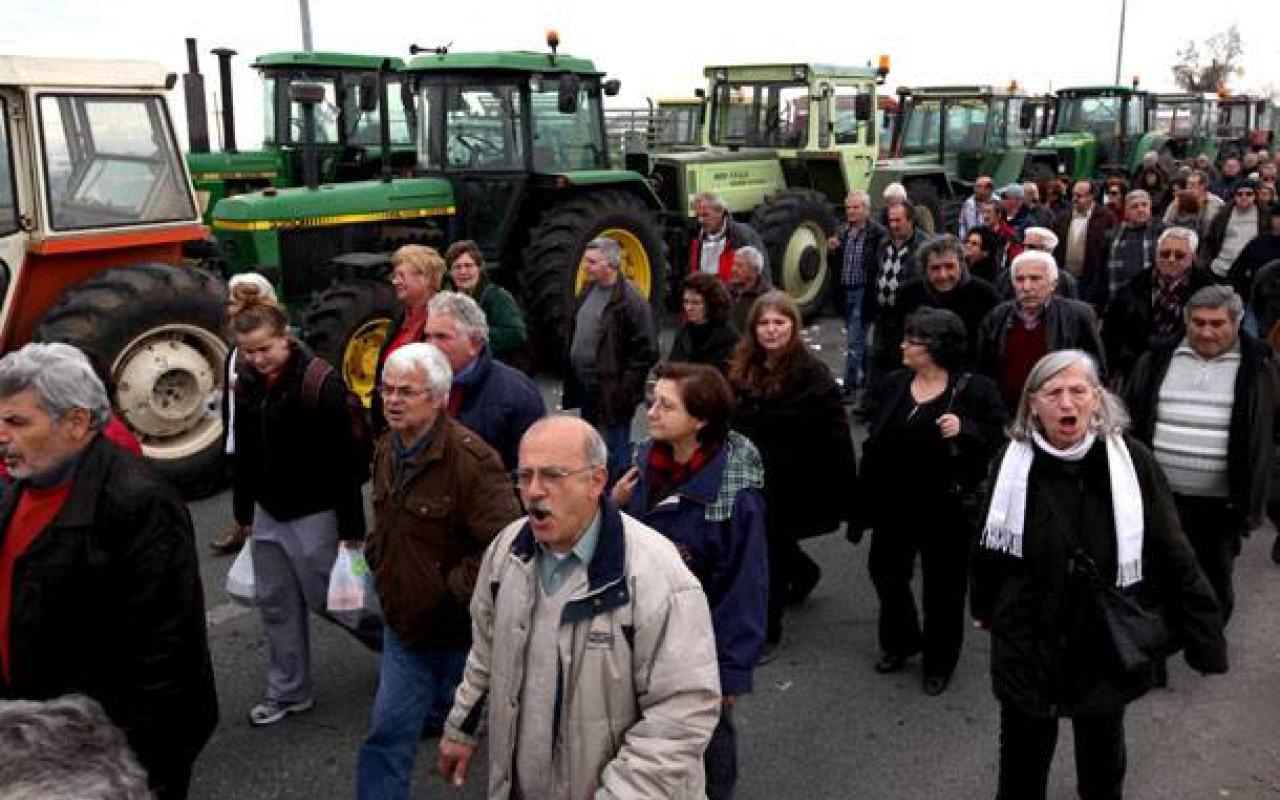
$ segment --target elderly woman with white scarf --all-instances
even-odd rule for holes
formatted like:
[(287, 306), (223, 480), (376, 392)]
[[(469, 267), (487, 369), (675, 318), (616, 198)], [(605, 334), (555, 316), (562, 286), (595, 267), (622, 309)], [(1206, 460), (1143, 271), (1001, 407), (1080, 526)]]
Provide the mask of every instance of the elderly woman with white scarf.
[(1127, 705), (1152, 687), (1153, 664), (1127, 670), (1119, 657), (1099, 597), (1111, 588), (1162, 612), (1175, 641), (1184, 646), (1187, 665), (1204, 674), (1226, 672), (1227, 656), (1218, 604), (1181, 529), (1167, 482), (1149, 450), (1123, 433), (1129, 419), (1121, 403), (1100, 384), (1096, 363), (1082, 350), (1060, 350), (1044, 356), (1029, 373), (1010, 432), (1012, 441), (998, 462), (985, 527), (975, 554), (970, 601), (976, 627), (990, 631), (993, 690), (1001, 705), (999, 800), (1043, 800), (1058, 732), (1058, 717), (1070, 717), (1073, 723), (1079, 796), (1084, 800), (1117, 800), (1122, 797), (1125, 771), (1124, 713)]

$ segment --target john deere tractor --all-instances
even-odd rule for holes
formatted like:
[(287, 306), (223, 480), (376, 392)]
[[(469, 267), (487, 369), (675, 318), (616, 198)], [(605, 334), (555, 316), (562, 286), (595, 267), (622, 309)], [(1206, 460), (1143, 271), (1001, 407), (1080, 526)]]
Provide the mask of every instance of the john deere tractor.
[(1218, 117), (1218, 96), (1210, 93), (1173, 93), (1157, 95), (1156, 127), (1167, 139), (1160, 151), (1162, 164), (1167, 168), (1181, 162), (1188, 161), (1201, 154), (1208, 155), (1212, 161), (1217, 162), (1219, 147), (1216, 128)]
[(877, 67), (840, 67), (805, 63), (706, 67), (708, 106), (703, 149), (695, 152), (672, 152), (656, 154), (650, 178), (662, 202), (664, 227), (672, 263), (685, 266), (693, 227), (695, 195), (705, 191), (719, 192), (733, 216), (751, 221), (765, 243), (775, 285), (792, 294), (807, 315), (821, 310), (830, 290), (831, 272), (825, 242), (835, 229), (844, 197), (853, 189), (868, 190), (877, 209), (883, 189), (892, 181), (902, 182), (916, 210), (919, 225), (930, 231), (941, 231), (954, 215), (953, 194), (945, 172), (935, 164), (914, 164), (903, 160), (877, 161), (876, 91), (888, 72), (887, 58)]
[[(1075, 180), (1104, 177), (1114, 174), (1134, 175), (1140, 168), (1145, 154), (1169, 149), (1168, 137), (1156, 129), (1156, 95), (1127, 86), (1100, 86), (1062, 89), (1056, 92), (1056, 109), (1052, 134), (1036, 144), (1037, 148), (1057, 152), (1061, 170)], [(1171, 158), (1171, 153), (1163, 153), (1162, 158)]]
[[(213, 225), (231, 271), (261, 270), (273, 280), (297, 314), (306, 338), (321, 355), (340, 367), (350, 387), (370, 398), (377, 351), (388, 331), (395, 304), (387, 278), (389, 253), (404, 243), (425, 243), (439, 248), (462, 237), (476, 240), (483, 250), (491, 278), (514, 289), (527, 310), (544, 363), (555, 363), (562, 350), (576, 290), (586, 280), (581, 261), (586, 243), (599, 236), (612, 238), (622, 245), (625, 272), (657, 307), (666, 276), (657, 221), (658, 199), (642, 175), (613, 169), (606, 145), (602, 99), (618, 90), (589, 60), (557, 54), (558, 39), (549, 37), (550, 52), (449, 52), (443, 48), (414, 57), (400, 74), (417, 98), (417, 161), (414, 177), (395, 177), (389, 168), (379, 180), (260, 191), (224, 199), (215, 208)], [(324, 99), (315, 85), (294, 83), (292, 98), (306, 108)], [(385, 121), (381, 136), (390, 138)]]
[(395, 169), (412, 169), (416, 159), (413, 140), (414, 110), (412, 92), (400, 82), (401, 58), (330, 52), (284, 52), (259, 55), (252, 64), (262, 77), (264, 138), (259, 147), (241, 151), (236, 145), (234, 104), (230, 78), (230, 62), (236, 51), (224, 48), (213, 50), (220, 63), (222, 150), (210, 152), (204, 100), (203, 78), (199, 73), (194, 39), (187, 40), (190, 73), (184, 76), (190, 146), (187, 162), (208, 223), (217, 202), (225, 197), (268, 187), (290, 187), (303, 185), (303, 104), (291, 99), (291, 87), (299, 82), (317, 87), (324, 95), (315, 105), (314, 135), (318, 180), (327, 183), (369, 179), (379, 173), (381, 108), (375, 103), (380, 72), (386, 68), (389, 87), (391, 161)]

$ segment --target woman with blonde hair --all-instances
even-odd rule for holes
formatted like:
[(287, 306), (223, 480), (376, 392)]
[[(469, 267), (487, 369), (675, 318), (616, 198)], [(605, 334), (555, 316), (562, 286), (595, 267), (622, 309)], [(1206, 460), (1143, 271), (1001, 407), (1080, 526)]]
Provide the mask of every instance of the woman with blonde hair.
[[(445, 261), (434, 248), (422, 245), (405, 245), (395, 251), (391, 257), (392, 270), (391, 282), (400, 307), (393, 318), (390, 333), (378, 353), (374, 385), (379, 386), (386, 358), (399, 347), (414, 342), (426, 342), (427, 304), (441, 288), (446, 270)], [(386, 427), (382, 414), (381, 395), (375, 390), (371, 398), (371, 421), (375, 430), (381, 433)]]

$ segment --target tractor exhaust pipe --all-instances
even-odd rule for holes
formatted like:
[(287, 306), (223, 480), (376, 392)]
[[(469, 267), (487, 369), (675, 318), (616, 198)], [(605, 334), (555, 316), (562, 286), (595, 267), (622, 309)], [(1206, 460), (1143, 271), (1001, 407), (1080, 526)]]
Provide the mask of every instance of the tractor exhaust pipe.
[(223, 133), (223, 148), (225, 152), (232, 153), (237, 151), (235, 135), (233, 96), (231, 69), (231, 59), (238, 52), (228, 48), (216, 48), (211, 51), (219, 60), (219, 74), (221, 97)]
[(199, 69), (196, 42), (196, 38), (185, 38), (188, 62), (188, 72), (183, 74), (183, 86), (188, 132), (189, 150), (193, 153), (209, 153), (209, 133), (204, 78)]

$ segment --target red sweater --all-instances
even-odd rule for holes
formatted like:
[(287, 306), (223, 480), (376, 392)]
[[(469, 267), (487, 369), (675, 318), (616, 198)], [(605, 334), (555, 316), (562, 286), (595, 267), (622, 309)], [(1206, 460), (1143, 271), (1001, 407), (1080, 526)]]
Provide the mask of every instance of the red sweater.
[(0, 548), (0, 665), (7, 681), (9, 677), (9, 632), (13, 591), (12, 579), (15, 561), (39, 536), (59, 512), (70, 492), (71, 482), (42, 490), (29, 486), (24, 489), (11, 518), (3, 544)]
[(998, 384), (1008, 412), (1012, 415), (1016, 413), (1018, 403), (1027, 377), (1039, 359), (1049, 352), (1046, 326), (1043, 319), (1035, 329), (1029, 331), (1019, 319), (1014, 319), (1006, 340), (998, 378)]

